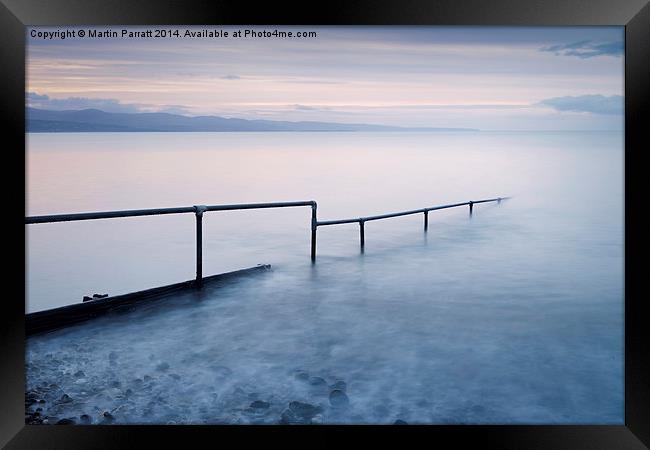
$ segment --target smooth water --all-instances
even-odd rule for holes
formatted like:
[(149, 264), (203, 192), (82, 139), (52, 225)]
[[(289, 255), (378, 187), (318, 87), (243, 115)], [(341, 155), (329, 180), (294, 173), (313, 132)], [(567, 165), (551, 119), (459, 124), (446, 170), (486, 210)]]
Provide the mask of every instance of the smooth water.
[[(149, 133), (29, 134), (27, 155), (27, 211), (28, 215), (205, 204), (317, 200), (319, 220), (354, 217), (499, 196), (514, 196), (500, 204), (476, 205), (471, 219), (466, 207), (429, 213), (429, 232), (424, 234), (422, 214), (367, 223), (365, 254), (359, 254), (358, 224), (318, 228), (317, 264), (309, 260), (310, 208), (205, 213), (203, 271), (207, 275), (269, 262), (273, 269), (125, 315), (114, 315), (27, 340), (27, 388), (39, 390), (46, 414), (60, 418), (89, 414), (95, 424), (104, 421), (103, 411), (112, 411), (114, 423), (341, 423), (393, 423), (397, 418), (412, 423), (623, 423), (623, 134), (606, 132), (481, 132), (477, 133)], [(30, 225), (27, 231), (27, 313), (81, 301), (82, 296), (97, 293), (119, 294), (189, 279), (194, 277), (194, 216), (181, 215)], [(348, 403), (333, 407), (328, 397), (338, 381), (344, 381)], [(289, 406), (292, 400), (312, 404), (313, 408)]]

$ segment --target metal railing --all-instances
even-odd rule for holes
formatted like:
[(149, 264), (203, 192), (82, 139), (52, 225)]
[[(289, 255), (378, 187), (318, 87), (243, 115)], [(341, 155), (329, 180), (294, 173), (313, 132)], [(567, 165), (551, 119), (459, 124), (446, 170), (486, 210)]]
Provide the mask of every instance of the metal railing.
[(428, 212), (438, 210), (464, 206), (469, 206), (469, 214), (472, 215), (474, 204), (490, 202), (500, 202), (511, 197), (501, 197), (488, 199), (451, 204), (372, 216), (349, 219), (322, 221), (317, 221), (317, 203), (313, 201), (303, 201), (220, 205), (197, 205), (186, 207), (146, 209), (98, 212), (34, 216), (25, 217), (25, 224), (34, 224), (130, 217), (175, 214), (194, 213), (196, 218), (196, 286), (201, 286), (203, 278), (202, 273), (202, 221), (204, 212), (216, 211), (278, 208), (311, 206), (311, 261), (315, 263), (316, 255), (316, 234), (318, 226), (327, 226), (352, 223), (359, 223), (360, 229), (360, 244), (362, 252), (365, 245), (365, 231), (364, 226), (365, 222), (421, 213), (424, 213), (424, 230), (428, 231)]
[(361, 251), (364, 252), (365, 242), (365, 222), (403, 216), (424, 213), (424, 231), (428, 231), (428, 215), (429, 211), (439, 210), (465, 206), (469, 206), (469, 211), (470, 217), (473, 213), (473, 208), (474, 204), (493, 202), (499, 203), (511, 197), (498, 197), (498, 198), (470, 201), (452, 204), (435, 206), (406, 211), (390, 213), (379, 215), (356, 218), (325, 221), (317, 221), (316, 226), (325, 226), (354, 223), (358, 223), (360, 228), (360, 243)]
[(196, 284), (201, 287), (203, 278), (202, 273), (202, 221), (204, 212), (216, 211), (279, 208), (310, 206), (312, 210), (312, 244), (311, 253), (312, 261), (315, 261), (315, 244), (316, 234), (314, 226), (316, 219), (316, 210), (317, 206), (315, 201), (296, 201), (292, 202), (258, 203), (222, 205), (196, 205), (189, 207), (163, 208), (81, 213), (37, 216), (25, 217), (25, 224), (33, 224), (102, 219), (160, 215), (173, 214), (194, 213), (196, 218)]

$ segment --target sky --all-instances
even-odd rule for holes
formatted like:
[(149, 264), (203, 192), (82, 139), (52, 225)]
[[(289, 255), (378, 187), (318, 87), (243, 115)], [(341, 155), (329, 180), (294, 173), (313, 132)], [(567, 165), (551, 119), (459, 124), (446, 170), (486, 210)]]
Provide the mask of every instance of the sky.
[[(284, 27), (114, 27), (27, 28), (27, 106), (57, 110), (95, 108), (110, 112), (166, 112), (191, 116), (208, 115), (254, 119), (380, 124), (397, 126), (478, 128), (484, 130), (621, 130), (623, 126), (624, 64), (624, 27), (375, 27)], [(163, 38), (121, 37), (122, 30), (141, 31), (155, 28), (180, 31), (228, 31), (229, 37), (169, 37)], [(233, 31), (248, 30), (264, 31), (316, 32), (316, 37), (233, 37)], [(110, 31), (118, 32), (118, 38), (90, 38), (87, 30)], [(74, 37), (43, 38), (43, 32), (76, 32)], [(76, 35), (80, 29), (87, 33), (82, 39)]]

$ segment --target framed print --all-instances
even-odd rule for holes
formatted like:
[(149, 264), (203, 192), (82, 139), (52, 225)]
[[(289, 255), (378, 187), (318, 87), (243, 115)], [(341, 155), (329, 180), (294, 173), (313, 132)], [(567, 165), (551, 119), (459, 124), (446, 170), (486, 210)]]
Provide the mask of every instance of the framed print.
[[(5, 300), (3, 444), (10, 448), (117, 447), (211, 439), (361, 433), (400, 440), (412, 434), (428, 440), (511, 448), (643, 448), (649, 444), (648, 350), (638, 263), (644, 238), (640, 153), (646, 148), (649, 7), (645, 1), (609, 2), (363, 2), (291, 7), (199, 2), (18, 2), (3, 0), (3, 109), (11, 158), (6, 211), (20, 211), (24, 242), (6, 262), (17, 272), (24, 257), (23, 277), (8, 277), (8, 285), (25, 287)], [(15, 191), (23, 183), (24, 202)]]

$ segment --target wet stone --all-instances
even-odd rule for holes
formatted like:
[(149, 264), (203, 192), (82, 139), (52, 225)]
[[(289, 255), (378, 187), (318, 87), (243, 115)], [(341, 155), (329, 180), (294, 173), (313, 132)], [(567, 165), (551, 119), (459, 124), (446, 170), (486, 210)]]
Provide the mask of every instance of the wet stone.
[(326, 385), (326, 381), (323, 378), (315, 376), (309, 378), (309, 384), (313, 386), (324, 386)]
[(75, 421), (71, 418), (65, 418), (58, 420), (56, 423), (56, 425), (74, 425), (75, 423)]
[(349, 400), (347, 395), (341, 390), (335, 389), (330, 393), (329, 398), (330, 404), (334, 407), (344, 407), (349, 404)]
[(254, 400), (250, 405), (251, 408), (256, 409), (268, 409), (270, 405), (270, 403), (260, 400)]
[(42, 409), (40, 408), (36, 408), (38, 409), (34, 412), (26, 412), (25, 415), (25, 423), (28, 424), (39, 424), (43, 423), (43, 419), (44, 419), (41, 414)]
[(113, 351), (111, 351), (108, 357), (110, 361), (116, 361), (118, 357), (117, 353)]
[(74, 374), (74, 377), (78, 378), (82, 378), (86, 376), (84, 372), (80, 370), (78, 371)]
[(59, 402), (62, 403), (69, 403), (73, 401), (71, 397), (67, 394), (64, 394), (60, 397)]
[(312, 424), (311, 419), (322, 411), (322, 407), (297, 401), (294, 401), (290, 403), (288, 408), (283, 411), (280, 422), (284, 424)]
[(345, 392), (346, 392), (347, 386), (348, 385), (344, 382), (346, 381), (338, 380), (329, 387), (334, 390), (339, 390)]
[(80, 417), (80, 424), (91, 424), (92, 422), (92, 420), (90, 416), (86, 414), (82, 414)]
[(397, 425), (407, 425), (409, 424), (405, 421), (400, 419), (398, 419), (392, 424)]
[(289, 408), (293, 411), (301, 415), (310, 416), (310, 417), (316, 414), (321, 411), (321, 407), (319, 406), (301, 402), (297, 401), (294, 401), (289, 404)]
[(169, 364), (165, 362), (162, 362), (156, 366), (156, 370), (161, 371), (165, 371), (169, 369)]
[(38, 402), (39, 400), (38, 396), (36, 393), (32, 392), (28, 392), (26, 393), (25, 394), (25, 405), (26, 407)]
[(299, 370), (295, 372), (294, 376), (297, 380), (304, 381), (308, 381), (309, 379), (309, 373), (303, 370)]
[(302, 417), (298, 415), (294, 412), (289, 409), (285, 409), (282, 413), (280, 420), (280, 424), (310, 424), (312, 419)]
[(121, 384), (120, 381), (114, 380), (108, 385), (113, 388), (117, 388), (120, 387)]

